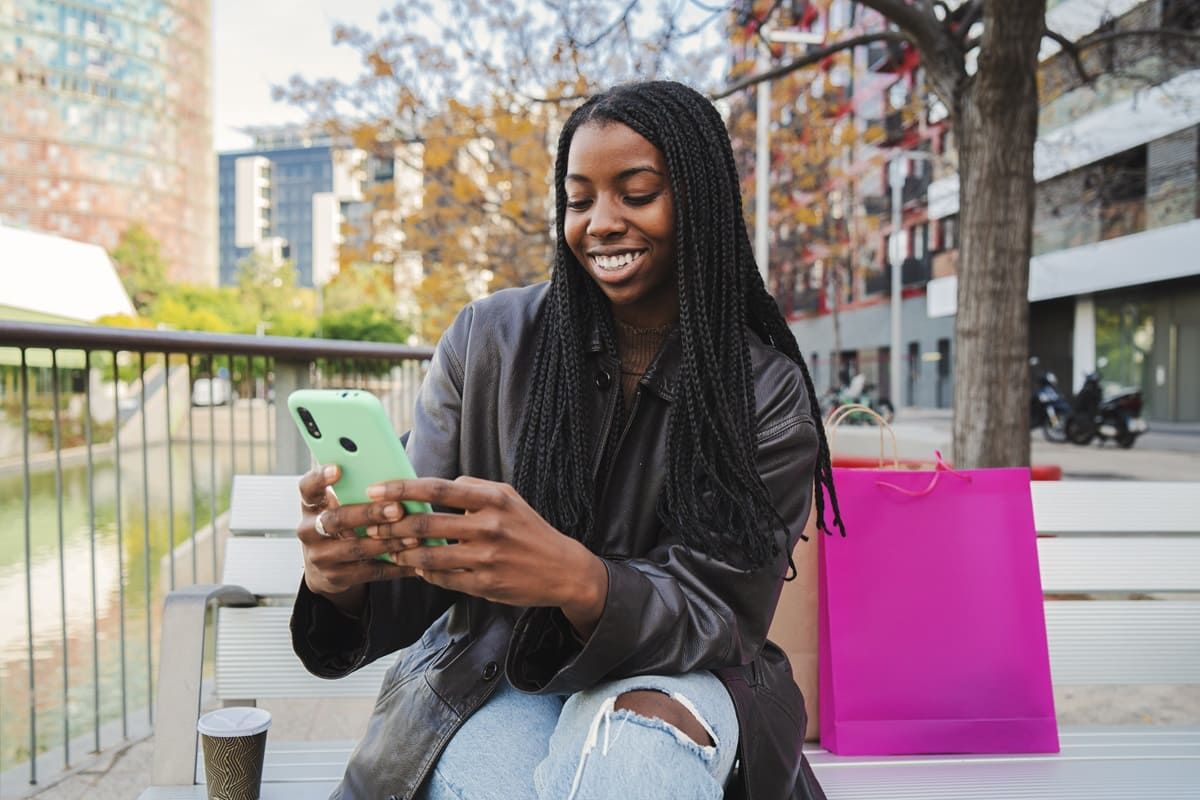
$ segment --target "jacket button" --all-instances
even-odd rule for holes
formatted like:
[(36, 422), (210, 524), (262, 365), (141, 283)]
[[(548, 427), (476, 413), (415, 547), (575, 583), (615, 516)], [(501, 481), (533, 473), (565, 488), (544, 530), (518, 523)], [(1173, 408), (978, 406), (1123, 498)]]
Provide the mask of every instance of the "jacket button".
[(482, 672), (482, 677), (484, 681), (491, 681), (499, 674), (499, 666), (497, 662), (492, 661), (487, 663)]
[(602, 369), (597, 372), (595, 379), (595, 383), (598, 388), (603, 391), (607, 390), (611, 386), (612, 380), (612, 375), (607, 371)]

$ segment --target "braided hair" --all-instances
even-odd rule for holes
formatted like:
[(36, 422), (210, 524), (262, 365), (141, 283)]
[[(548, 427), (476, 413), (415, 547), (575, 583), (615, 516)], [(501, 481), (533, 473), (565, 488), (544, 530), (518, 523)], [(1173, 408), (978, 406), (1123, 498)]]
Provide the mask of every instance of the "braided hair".
[(568, 152), (575, 132), (586, 123), (626, 125), (663, 153), (675, 203), (675, 250), (682, 362), (668, 427), (668, 466), (657, 510), (660, 520), (690, 548), (721, 560), (763, 567), (779, 554), (775, 531), (787, 529), (755, 467), (755, 394), (747, 328), (800, 366), (819, 440), (814, 480), (817, 529), (830, 533), (825, 521), (825, 493), (829, 494), (835, 525), (845, 534), (832, 481), (830, 454), (813, 383), (796, 341), (757, 269), (743, 217), (738, 178), (729, 137), (717, 109), (696, 91), (676, 82), (655, 81), (621, 85), (591, 98), (571, 114), (559, 137), (555, 169), (556, 251), (547, 301), (540, 313), (530, 401), (525, 409), (514, 483), (522, 496), (558, 529), (589, 544), (594, 529), (593, 492), (582, 389), (583, 354), (594, 330), (599, 330), (603, 346), (615, 353), (615, 336), (608, 301), (569, 249), (564, 232)]

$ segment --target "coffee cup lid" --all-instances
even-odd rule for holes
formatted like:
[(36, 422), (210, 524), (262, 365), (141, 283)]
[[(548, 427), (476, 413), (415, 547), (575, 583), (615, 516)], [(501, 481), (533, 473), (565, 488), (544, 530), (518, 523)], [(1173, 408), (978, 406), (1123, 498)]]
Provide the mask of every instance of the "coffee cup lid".
[(264, 732), (271, 726), (271, 714), (264, 709), (253, 707), (226, 707), (206, 713), (198, 719), (197, 728), (202, 735), (217, 737), (251, 736)]

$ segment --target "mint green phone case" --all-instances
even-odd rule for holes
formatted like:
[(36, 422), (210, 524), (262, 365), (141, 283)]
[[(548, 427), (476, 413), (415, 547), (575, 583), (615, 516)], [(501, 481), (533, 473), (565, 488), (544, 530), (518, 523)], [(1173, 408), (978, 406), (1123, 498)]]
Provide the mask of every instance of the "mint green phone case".
[[(372, 484), (391, 479), (411, 479), (417, 477), (399, 438), (378, 398), (365, 390), (296, 390), (288, 398), (289, 412), (313, 455), (321, 465), (337, 464), (343, 473), (334, 487), (339, 503), (344, 504), (370, 502), (365, 490)], [(432, 510), (427, 502), (403, 501), (406, 513), (424, 513)], [(442, 539), (425, 539), (426, 545), (442, 545), (447, 543)]]

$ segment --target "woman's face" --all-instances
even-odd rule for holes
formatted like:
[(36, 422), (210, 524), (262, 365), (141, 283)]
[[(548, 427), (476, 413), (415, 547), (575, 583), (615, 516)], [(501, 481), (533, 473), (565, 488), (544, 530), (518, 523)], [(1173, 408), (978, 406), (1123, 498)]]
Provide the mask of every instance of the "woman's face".
[(655, 146), (624, 124), (589, 122), (575, 131), (569, 150), (565, 185), (567, 204), (563, 228), (568, 247), (611, 302), (614, 316), (627, 324), (642, 328), (663, 326), (679, 316), (674, 254), (674, 207), (664, 156)]

